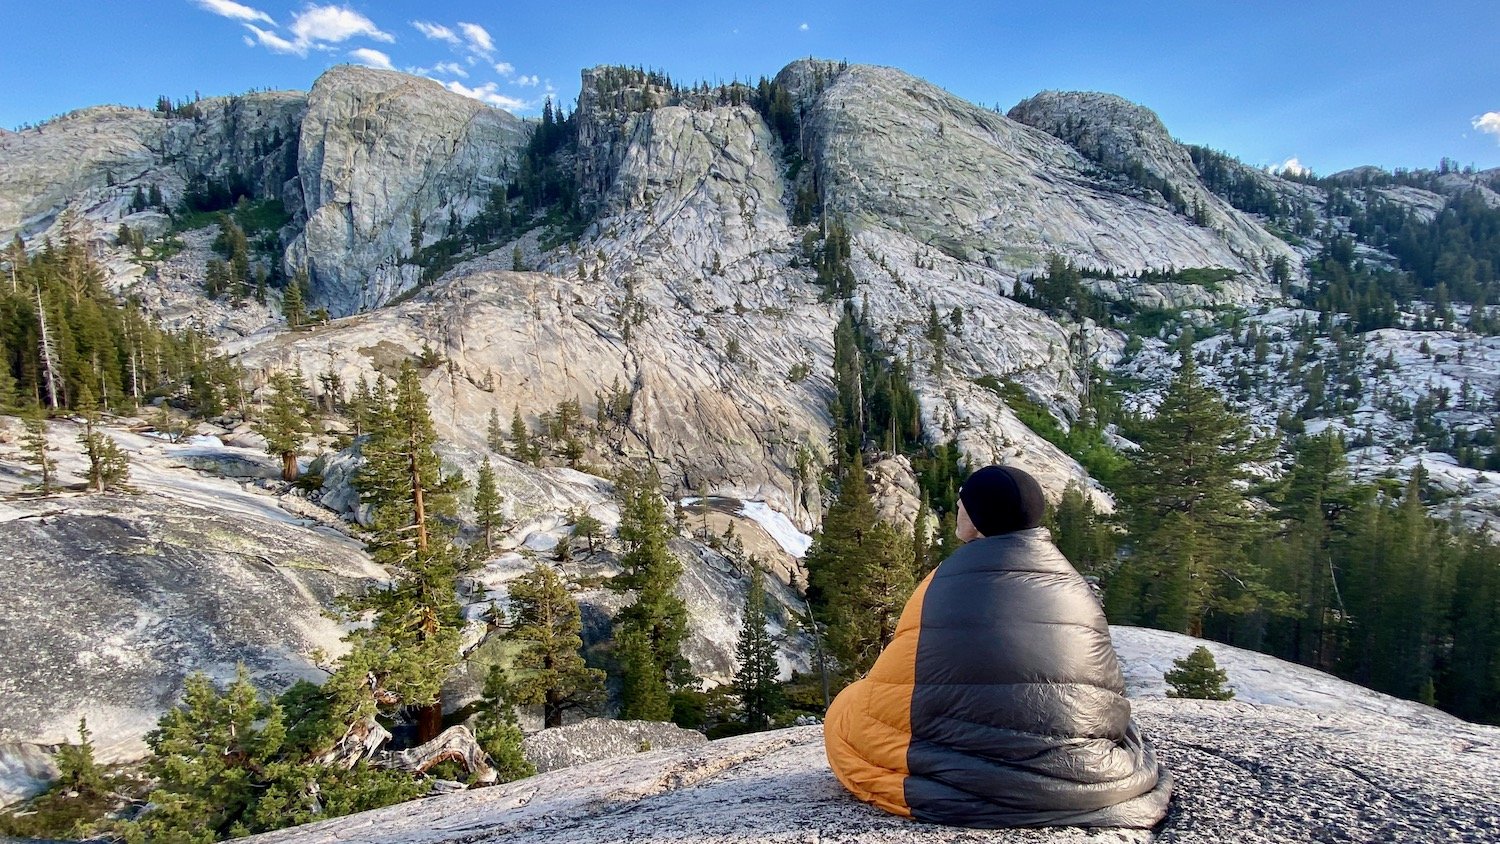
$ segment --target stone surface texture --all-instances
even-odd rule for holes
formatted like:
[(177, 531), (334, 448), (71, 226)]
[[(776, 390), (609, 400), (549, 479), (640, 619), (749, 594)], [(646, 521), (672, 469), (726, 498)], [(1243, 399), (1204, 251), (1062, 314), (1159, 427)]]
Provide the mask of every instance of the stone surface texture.
[(855, 800), (835, 780), (824, 758), (821, 727), (805, 727), (720, 740), (696, 749), (654, 752), (560, 770), (497, 787), (443, 797), (256, 837), (256, 842), (443, 842), (871, 842), (1206, 842), (1226, 840), (1259, 844), (1396, 841), (1487, 842), (1500, 835), (1500, 801), (1491, 785), (1500, 778), (1500, 732), (1488, 727), (1441, 728), (1365, 713), (1321, 713), (1245, 703), (1151, 700), (1136, 702), (1135, 714), (1177, 782), (1171, 812), (1155, 831), (1056, 829), (979, 831), (920, 824), (888, 815)]
[(703, 733), (660, 722), (590, 719), (571, 725), (538, 731), (527, 736), (523, 744), (524, 754), (540, 773), (625, 756), (654, 751), (682, 750), (696, 748), (708, 742)]
[(301, 125), (297, 168), (300, 181), (303, 230), (289, 244), (288, 263), (308, 268), (316, 301), (338, 315), (379, 306), (417, 283), (421, 268), (411, 262), (413, 221), (421, 224), (423, 245), (460, 233), (448, 230), (450, 218), (464, 224), (482, 209), (492, 187), (503, 184), (514, 173), (517, 152), (528, 136), (519, 118), (448, 91), (431, 79), (344, 64), (320, 76), (308, 96), (307, 114)]

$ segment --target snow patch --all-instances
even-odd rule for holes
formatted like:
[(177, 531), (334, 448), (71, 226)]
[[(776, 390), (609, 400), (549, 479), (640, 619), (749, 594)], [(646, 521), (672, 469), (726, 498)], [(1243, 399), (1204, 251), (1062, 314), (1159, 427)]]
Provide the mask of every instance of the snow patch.
[(771, 508), (767, 503), (760, 501), (744, 501), (738, 513), (757, 522), (789, 555), (799, 559), (804, 556), (812, 543), (812, 537), (799, 531), (785, 515)]

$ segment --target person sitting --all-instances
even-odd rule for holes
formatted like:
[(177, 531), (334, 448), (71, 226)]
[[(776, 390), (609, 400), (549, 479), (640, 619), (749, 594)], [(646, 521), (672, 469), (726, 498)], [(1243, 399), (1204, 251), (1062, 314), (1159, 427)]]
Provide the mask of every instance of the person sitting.
[(1104, 614), (1090, 587), (1056, 548), (1042, 522), (1045, 504), (1038, 481), (1015, 467), (989, 466), (976, 472), (962, 485), (956, 535), (963, 544), (919, 585), (905, 607), (893, 637), (866, 677), (843, 689), (827, 711), (824, 738), (829, 764), (841, 783), (858, 798), (895, 814), (931, 823), (982, 828), (1038, 826), (1153, 827), (1166, 816), (1172, 782), (1134, 722)]

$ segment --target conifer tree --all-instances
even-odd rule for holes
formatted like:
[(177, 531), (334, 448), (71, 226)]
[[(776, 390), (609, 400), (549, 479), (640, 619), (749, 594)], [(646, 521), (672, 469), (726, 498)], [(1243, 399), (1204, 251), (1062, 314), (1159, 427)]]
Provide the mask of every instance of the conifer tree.
[(90, 796), (103, 794), (106, 788), (103, 770), (95, 760), (94, 749), (86, 719), (81, 717), (78, 726), (79, 741), (78, 745), (66, 744), (59, 748), (56, 757), (56, 765), (58, 770), (57, 785), (62, 788)]
[(308, 278), (306, 269), (299, 269), (291, 280), (286, 285), (283, 291), (282, 302), (282, 314), (290, 328), (295, 328), (301, 325), (306, 319), (305, 291)]
[(444, 477), (434, 448), (436, 436), (417, 369), (406, 360), (392, 391), (389, 403), (361, 449), (365, 461), (355, 476), (355, 485), (373, 512), (373, 535), (368, 547), (374, 560), (390, 569), (395, 580), (392, 588), (372, 591), (348, 603), (351, 612), (375, 611), (372, 626), (350, 633), (353, 649), (331, 681), (349, 721), (372, 714), (376, 702), (417, 709), (419, 741), (435, 738), (440, 726), (442, 681), (457, 661), (461, 617), (454, 588), (460, 557), (452, 543), (448, 519), (455, 517), (455, 480)]
[(1174, 661), (1172, 670), (1165, 672), (1164, 679), (1168, 685), (1167, 697), (1208, 700), (1231, 700), (1234, 696), (1233, 689), (1224, 687), (1228, 673), (1219, 668), (1212, 654), (1206, 646), (1199, 645), (1187, 656)]
[(1342, 440), (1335, 432), (1298, 439), (1294, 446), (1294, 461), (1276, 501), (1276, 514), (1284, 526), (1282, 538), (1269, 548), (1270, 583), (1288, 595), (1290, 612), (1267, 619), (1267, 648), (1280, 657), (1331, 671), (1336, 664), (1339, 620), (1348, 615), (1339, 589), (1349, 515), (1368, 495), (1353, 488), (1349, 478)]
[(645, 631), (634, 627), (618, 628), (615, 638), (615, 657), (620, 666), (620, 719), (627, 720), (666, 721), (673, 715), (670, 691), (656, 665), (650, 642)]
[(1277, 606), (1280, 596), (1264, 585), (1264, 573), (1249, 553), (1265, 526), (1248, 504), (1241, 483), (1248, 477), (1247, 464), (1269, 457), (1270, 443), (1254, 441), (1246, 421), (1234, 415), (1215, 391), (1199, 380), (1190, 348), (1182, 350), (1181, 363), (1154, 418), (1140, 434), (1140, 450), (1133, 455), (1119, 492), (1133, 545), (1132, 554), (1109, 584), (1105, 603), (1116, 623), (1142, 623), (1199, 636), (1209, 615), (1241, 616), (1266, 606)]
[(85, 421), (84, 428), (78, 438), (90, 465), (87, 472), (88, 488), (97, 493), (102, 493), (123, 483), (128, 479), (129, 471), (128, 459), (113, 438), (98, 430), (99, 412), (91, 397), (86, 391), (80, 399), (80, 410)]
[[(8, 413), (16, 409), (19, 405), (17, 394), (17, 383), (11, 372), (9, 365), (4, 360), (0, 358), (0, 413)], [(4, 347), (0, 347), (1, 352)]]
[(543, 706), (544, 728), (561, 727), (566, 710), (590, 707), (598, 700), (603, 688), (604, 672), (586, 666), (580, 651), (582, 647), (580, 608), (555, 570), (545, 563), (539, 563), (532, 571), (511, 582), (508, 588), (513, 614), (513, 627), (505, 637), (522, 645), (515, 659), (515, 678), (512, 682), (512, 699), (518, 704)]
[(502, 499), (497, 490), (495, 474), (491, 462), (486, 457), (481, 465), (476, 479), (474, 500), (473, 504), (476, 522), (483, 532), (484, 549), (487, 553), (493, 551), (493, 535), (495, 530), (503, 526), (504, 518), (500, 511)]
[(603, 525), (601, 521), (584, 508), (570, 515), (570, 520), (573, 525), (573, 535), (586, 540), (588, 550), (591, 554), (596, 550), (597, 544), (602, 535)]
[(522, 418), (518, 406), (514, 409), (510, 429), (510, 436), (512, 447), (512, 454), (515, 459), (535, 465), (538, 455), (535, 447), (531, 442), (529, 430)]
[(768, 628), (764, 575), (757, 561), (752, 559), (750, 565), (750, 581), (736, 653), (737, 668), (732, 686), (739, 699), (746, 724), (753, 730), (768, 729), (784, 707), (775, 647)]
[(289, 482), (297, 479), (299, 472), (297, 458), (312, 430), (313, 406), (306, 396), (306, 387), (298, 371), (292, 370), (279, 370), (271, 374), (268, 385), (272, 391), (268, 408), (255, 422), (256, 431), (267, 440), (266, 453), (282, 459), (282, 479)]
[(618, 614), (616, 621), (616, 637), (623, 681), (621, 718), (654, 720), (661, 718), (663, 706), (670, 716), (670, 693), (686, 679), (686, 662), (681, 650), (686, 634), (686, 606), (675, 593), (683, 567), (669, 548), (670, 530), (665, 503), (660, 493), (660, 478), (654, 466), (647, 472), (623, 470), (615, 487), (621, 510), (619, 537), (626, 547), (620, 561), (624, 572), (613, 580), (616, 587), (635, 590), (635, 600)]
[(1092, 502), (1075, 483), (1069, 481), (1052, 515), (1052, 531), (1058, 549), (1080, 573), (1088, 575), (1103, 575), (1108, 573), (1114, 561), (1116, 540), (1113, 532), (1096, 513)]
[(512, 688), (502, 668), (492, 664), (487, 674), (481, 698), (481, 712), (477, 720), (475, 735), (476, 740), (488, 755), (497, 774), (497, 781), (504, 783), (536, 774), (535, 766), (525, 758), (523, 747), (523, 738), (512, 703)]
[(489, 413), (486, 431), (487, 443), (491, 450), (500, 454), (505, 453), (505, 431), (501, 424), (497, 410), (492, 407)]
[(155, 783), (146, 812), (123, 826), (125, 841), (201, 844), (370, 809), (414, 798), (430, 787), (404, 772), (373, 770), (361, 762), (350, 769), (313, 762), (338, 735), (328, 736), (327, 700), (314, 685), (300, 682), (278, 700), (262, 700), (241, 665), (235, 681), (220, 693), (202, 673), (188, 677), (181, 704), (165, 713), (145, 740), (153, 753), (144, 766)]
[(46, 429), (46, 419), (40, 408), (34, 408), (31, 412), (23, 417), (24, 432), (21, 441), (22, 448), (29, 462), (36, 467), (40, 475), (39, 489), (43, 495), (50, 494), (54, 479), (55, 461), (51, 456)]

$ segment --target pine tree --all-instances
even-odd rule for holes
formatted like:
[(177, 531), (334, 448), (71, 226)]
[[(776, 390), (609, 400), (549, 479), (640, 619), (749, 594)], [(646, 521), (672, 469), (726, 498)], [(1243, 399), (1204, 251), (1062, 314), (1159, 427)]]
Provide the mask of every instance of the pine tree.
[(1264, 574), (1249, 552), (1264, 530), (1264, 523), (1248, 505), (1241, 483), (1248, 478), (1247, 464), (1269, 457), (1271, 443), (1254, 441), (1246, 421), (1230, 412), (1219, 395), (1199, 380), (1190, 349), (1183, 350), (1179, 369), (1152, 421), (1141, 430), (1139, 451), (1133, 454), (1119, 494), (1134, 548), (1106, 589), (1106, 605), (1116, 623), (1138, 622), (1199, 636), (1209, 615), (1241, 616), (1278, 603), (1279, 596), (1263, 584)]
[(620, 719), (627, 720), (668, 721), (672, 715), (671, 691), (663, 680), (652, 651), (651, 644), (645, 631), (634, 627), (623, 627), (615, 635), (615, 657), (620, 667)]
[(361, 449), (365, 461), (355, 476), (355, 486), (373, 512), (372, 538), (367, 546), (374, 560), (390, 569), (395, 581), (390, 589), (375, 590), (347, 603), (351, 612), (375, 611), (372, 625), (349, 634), (353, 648), (329, 683), (339, 692), (340, 704), (348, 721), (371, 714), (377, 701), (386, 706), (398, 704), (418, 710), (418, 738), (423, 742), (435, 736), (440, 728), (440, 690), (447, 672), (457, 663), (461, 616), (454, 591), (460, 555), (452, 544), (448, 519), (456, 515), (454, 479), (444, 477), (434, 447), (437, 441), (419, 376), (409, 360), (402, 367), (389, 401)]
[(19, 405), (17, 394), (17, 384), (8, 364), (0, 359), (0, 413), (8, 413), (16, 409)]
[(129, 460), (114, 439), (96, 428), (99, 419), (97, 411), (86, 406), (81, 408), (85, 421), (85, 429), (78, 437), (89, 463), (87, 474), (89, 488), (98, 494), (125, 483), (129, 475)]
[(1207, 647), (1199, 645), (1187, 656), (1174, 661), (1172, 670), (1165, 672), (1164, 679), (1168, 685), (1167, 697), (1223, 701), (1232, 699), (1235, 693), (1232, 688), (1226, 688), (1227, 672), (1219, 668), (1212, 654)]
[(518, 406), (514, 409), (510, 429), (510, 436), (512, 447), (512, 454), (515, 459), (535, 465), (537, 458), (537, 452), (530, 438), (529, 430), (522, 418)]
[(857, 451), (840, 478), (837, 495), (824, 517), (823, 523), (804, 559), (808, 574), (807, 598), (821, 617), (838, 595), (848, 594), (854, 576), (853, 569), (860, 546), (878, 518), (869, 493), (862, 456)]
[(299, 472), (297, 458), (312, 430), (313, 406), (306, 396), (306, 387), (299, 372), (292, 370), (279, 370), (271, 374), (268, 385), (272, 391), (267, 409), (255, 422), (256, 431), (267, 440), (266, 453), (282, 459), (282, 479), (289, 482), (297, 479)]
[(120, 830), (127, 842), (206, 843), (366, 810), (411, 799), (427, 791), (429, 785), (401, 771), (373, 770), (361, 762), (350, 769), (313, 762), (339, 735), (328, 719), (328, 700), (312, 683), (298, 683), (278, 700), (261, 700), (242, 665), (233, 684), (220, 693), (202, 673), (188, 677), (181, 704), (164, 714), (146, 740), (153, 753), (144, 766), (155, 783), (147, 810)]
[(306, 318), (305, 292), (308, 279), (307, 270), (299, 269), (291, 280), (285, 286), (282, 298), (282, 314), (290, 328), (295, 328), (303, 324)]
[(878, 520), (860, 544), (847, 590), (836, 597), (829, 609), (828, 644), (830, 653), (838, 660), (850, 677), (860, 676), (868, 671), (879, 654), (892, 639), (901, 613), (916, 584), (911, 564), (912, 552), (908, 535), (885, 522)]
[(508, 588), (513, 614), (513, 629), (506, 634), (506, 640), (519, 643), (521, 647), (515, 658), (515, 679), (512, 684), (512, 699), (519, 704), (543, 706), (544, 728), (561, 727), (566, 710), (590, 707), (600, 698), (605, 672), (587, 667), (580, 652), (582, 648), (580, 610), (561, 577), (548, 565), (540, 562), (531, 572), (511, 582)]
[(64, 745), (57, 751), (56, 764), (58, 771), (57, 786), (84, 795), (102, 795), (106, 789), (104, 773), (94, 758), (94, 749), (85, 718), (80, 718), (78, 730), (80, 742), (76, 745)]
[(586, 510), (580, 510), (570, 515), (570, 520), (573, 525), (573, 535), (586, 540), (588, 551), (592, 554), (596, 549), (597, 543), (602, 536), (604, 526), (601, 521)]
[(1059, 550), (1080, 573), (1088, 575), (1107, 575), (1114, 561), (1116, 541), (1115, 535), (1095, 511), (1092, 502), (1075, 483), (1070, 481), (1052, 514), (1052, 532)]
[(43, 495), (50, 494), (54, 482), (55, 460), (51, 457), (46, 428), (46, 419), (40, 408), (34, 408), (29, 414), (23, 417), (24, 432), (21, 441), (23, 450), (29, 462), (36, 467), (40, 475), (39, 489)]
[(681, 652), (686, 635), (686, 606), (675, 593), (683, 568), (668, 546), (670, 530), (665, 503), (660, 492), (660, 478), (653, 466), (647, 473), (623, 470), (615, 486), (621, 512), (619, 536), (626, 549), (620, 561), (624, 573), (614, 579), (615, 587), (635, 590), (635, 600), (618, 614), (616, 621), (616, 641), (619, 649), (626, 692), (622, 692), (622, 718), (656, 720), (662, 717), (658, 703), (670, 700), (671, 692), (686, 679), (686, 661)]
[(481, 712), (477, 720), (475, 738), (488, 755), (497, 774), (497, 782), (508, 782), (534, 775), (537, 769), (525, 758), (523, 747), (523, 738), (512, 703), (512, 688), (502, 668), (492, 664), (487, 674), (481, 698)]
[(493, 551), (493, 531), (504, 526), (504, 517), (499, 510), (503, 499), (497, 491), (495, 474), (491, 462), (486, 457), (481, 465), (476, 479), (474, 500), (473, 504), (476, 522), (483, 532), (484, 549), (487, 553)]
[(1269, 549), (1269, 583), (1289, 597), (1289, 613), (1268, 618), (1266, 636), (1268, 649), (1280, 657), (1327, 670), (1335, 668), (1342, 619), (1348, 614), (1339, 588), (1349, 516), (1369, 495), (1353, 488), (1349, 478), (1342, 440), (1335, 432), (1299, 438), (1294, 447), (1294, 461), (1276, 501), (1276, 515), (1283, 525), (1283, 537)]
[(497, 410), (491, 407), (486, 430), (487, 443), (490, 449), (498, 454), (505, 454), (505, 431), (501, 424)]
[(739, 698), (746, 723), (752, 730), (768, 729), (778, 714), (784, 709), (775, 645), (769, 633), (763, 573), (757, 562), (752, 558), (749, 589), (746, 598), (743, 620), (736, 650), (737, 669), (733, 681), (733, 688)]

